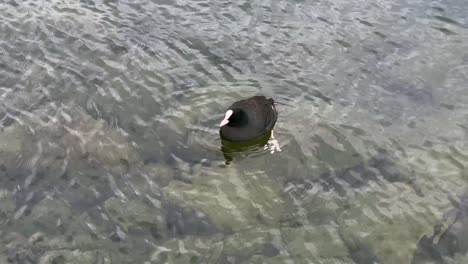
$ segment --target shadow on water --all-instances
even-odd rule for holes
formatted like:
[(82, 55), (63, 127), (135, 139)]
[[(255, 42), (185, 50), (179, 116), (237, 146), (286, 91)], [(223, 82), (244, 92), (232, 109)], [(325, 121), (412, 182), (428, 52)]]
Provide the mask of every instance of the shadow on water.
[(449, 197), (452, 204), (455, 208), (449, 211), (447, 215), (447, 225), (439, 224), (434, 227), (434, 231), (432, 236), (424, 235), (418, 243), (413, 259), (413, 264), (428, 263), (466, 263), (466, 258), (468, 251), (468, 190), (466, 190), (464, 195), (458, 201), (453, 198)]
[(401, 167), (398, 164), (387, 150), (383, 149), (378, 149), (379, 153), (368, 160), (351, 167), (338, 170), (325, 172), (319, 176), (318, 181), (323, 188), (324, 191), (333, 191), (342, 196), (346, 196), (346, 188), (356, 189), (365, 186), (371, 182), (381, 183), (386, 182), (392, 183), (399, 182), (405, 183), (412, 187), (419, 196), (423, 196), (423, 195), (414, 181), (413, 176), (413, 172)]
[(223, 153), (225, 160), (225, 164), (228, 165), (236, 158), (241, 157), (260, 155), (264, 153), (269, 150), (265, 148), (271, 136), (271, 132), (268, 132), (258, 138), (250, 141), (238, 142), (234, 142), (222, 139), (221, 142), (222, 145), (221, 150)]

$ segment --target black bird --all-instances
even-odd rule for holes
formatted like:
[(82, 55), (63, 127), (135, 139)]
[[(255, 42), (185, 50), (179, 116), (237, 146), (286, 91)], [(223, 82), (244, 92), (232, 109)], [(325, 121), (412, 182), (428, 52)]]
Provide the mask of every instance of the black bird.
[(270, 98), (268, 99), (264, 96), (255, 96), (235, 102), (228, 109), (223, 120), (220, 124), (220, 135), (222, 139), (235, 142), (244, 141), (249, 141), (257, 139), (266, 133), (271, 132), (277, 120), (277, 112), (274, 104), (274, 100)]

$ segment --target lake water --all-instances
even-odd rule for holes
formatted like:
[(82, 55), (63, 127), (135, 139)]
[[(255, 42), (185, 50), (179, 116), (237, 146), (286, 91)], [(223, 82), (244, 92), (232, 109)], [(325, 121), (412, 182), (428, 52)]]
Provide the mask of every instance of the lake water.
[[(147, 263), (274, 263), (468, 263), (468, 22), (466, 1), (314, 0), (206, 1), (32, 0), (28, 1), (8, 0), (0, 4), (0, 263)], [(283, 151), (236, 157), (226, 166), (217, 129), (227, 107), (235, 101), (258, 93), (276, 99), (279, 116), (274, 132)]]

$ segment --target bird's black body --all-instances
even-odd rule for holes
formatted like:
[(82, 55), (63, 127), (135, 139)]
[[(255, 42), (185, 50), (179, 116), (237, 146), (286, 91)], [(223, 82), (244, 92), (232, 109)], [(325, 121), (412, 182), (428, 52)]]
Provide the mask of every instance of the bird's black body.
[(273, 99), (262, 96), (254, 96), (247, 99), (238, 101), (232, 104), (227, 110), (231, 110), (234, 112), (229, 119), (229, 123), (220, 128), (220, 135), (223, 139), (236, 142), (254, 140), (271, 131), (273, 128), (277, 120), (277, 113)]

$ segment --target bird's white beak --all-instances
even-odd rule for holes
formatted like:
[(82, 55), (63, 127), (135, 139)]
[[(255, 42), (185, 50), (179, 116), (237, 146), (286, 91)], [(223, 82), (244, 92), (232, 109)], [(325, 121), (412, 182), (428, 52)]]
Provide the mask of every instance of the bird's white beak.
[(222, 121), (219, 126), (221, 127), (229, 123), (229, 119), (233, 113), (233, 111), (232, 110), (228, 110), (225, 115), (224, 119)]
[(226, 119), (222, 120), (222, 121), (219, 126), (221, 127), (229, 123), (229, 120)]

